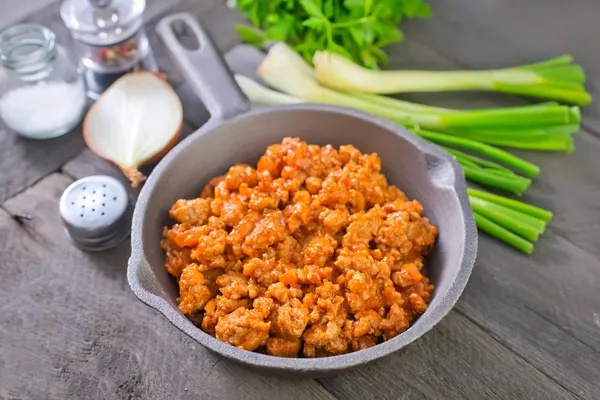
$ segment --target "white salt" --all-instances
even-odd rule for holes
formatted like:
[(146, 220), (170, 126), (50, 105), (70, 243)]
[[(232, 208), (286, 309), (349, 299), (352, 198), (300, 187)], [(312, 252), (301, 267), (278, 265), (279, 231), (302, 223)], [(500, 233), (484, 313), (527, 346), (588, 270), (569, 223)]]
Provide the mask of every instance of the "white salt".
[(80, 79), (77, 83), (55, 82), (41, 82), (34, 85), (15, 88), (4, 95), (0, 100), (0, 116), (8, 126), (24, 136), (40, 139), (53, 137), (65, 133), (76, 125), (81, 119), (85, 105), (85, 91), (83, 83)]

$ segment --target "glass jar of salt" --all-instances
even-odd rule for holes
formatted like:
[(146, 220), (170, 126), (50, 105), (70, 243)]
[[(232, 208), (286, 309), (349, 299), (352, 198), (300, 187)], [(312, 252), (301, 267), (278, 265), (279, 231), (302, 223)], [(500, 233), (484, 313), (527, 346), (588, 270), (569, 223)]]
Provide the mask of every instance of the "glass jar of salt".
[(79, 123), (85, 110), (86, 102), (84, 83), (80, 74), (63, 49), (56, 41), (54, 33), (43, 26), (35, 25), (17, 25), (0, 32), (0, 117), (8, 127), (20, 135), (34, 139), (46, 139), (56, 137), (68, 132)]
[(146, 0), (63, 0), (61, 7), (61, 15), (64, 22), (71, 31), (79, 49), (88, 96), (93, 99), (97, 99), (108, 87), (124, 74), (140, 69), (154, 71), (158, 70), (143, 24), (143, 15), (146, 5)]

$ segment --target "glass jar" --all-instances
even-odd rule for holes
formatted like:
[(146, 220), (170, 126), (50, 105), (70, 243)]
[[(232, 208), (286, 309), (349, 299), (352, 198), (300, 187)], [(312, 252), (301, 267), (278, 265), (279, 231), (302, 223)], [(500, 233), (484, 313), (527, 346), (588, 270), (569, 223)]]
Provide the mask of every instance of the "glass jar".
[(86, 104), (85, 89), (82, 77), (61, 46), (57, 43), (53, 32), (43, 26), (23, 24), (10, 27), (0, 33), (0, 113), (0, 117), (8, 127), (20, 135), (34, 139), (47, 139), (66, 134), (80, 122), (84, 113)]
[(157, 71), (158, 69), (143, 26), (143, 15), (146, 5), (146, 0), (63, 0), (61, 7), (61, 16), (66, 26), (70, 29), (77, 46), (83, 68), (83, 72), (88, 91), (88, 96), (93, 99), (97, 99), (99, 95), (124, 74), (139, 69)]

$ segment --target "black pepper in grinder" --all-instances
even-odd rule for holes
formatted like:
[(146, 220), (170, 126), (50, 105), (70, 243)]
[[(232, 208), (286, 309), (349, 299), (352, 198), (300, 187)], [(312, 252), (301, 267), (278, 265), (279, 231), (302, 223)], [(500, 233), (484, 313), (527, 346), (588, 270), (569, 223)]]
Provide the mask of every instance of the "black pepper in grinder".
[(144, 70), (157, 71), (158, 69), (143, 26), (143, 13), (146, 6), (146, 0), (64, 0), (61, 7), (61, 16), (66, 25), (70, 30), (78, 45), (82, 68), (89, 98), (95, 99), (119, 78), (126, 73), (138, 70)]

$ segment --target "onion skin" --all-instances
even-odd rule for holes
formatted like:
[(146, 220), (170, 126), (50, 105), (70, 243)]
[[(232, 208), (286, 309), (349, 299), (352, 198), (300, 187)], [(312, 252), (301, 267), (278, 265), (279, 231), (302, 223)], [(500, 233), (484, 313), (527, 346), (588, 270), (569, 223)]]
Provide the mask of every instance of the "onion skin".
[[(90, 150), (103, 159), (117, 166), (130, 181), (132, 188), (136, 188), (148, 178), (138, 169), (143, 165), (155, 163), (164, 157), (178, 142), (183, 126), (183, 118), (177, 129), (173, 133), (169, 141), (159, 152), (144, 160), (139, 160), (136, 165), (132, 165), (127, 167), (123, 167), (113, 160), (105, 156), (94, 147), (93, 143), (89, 138), (91, 120), (91, 116), (94, 110), (94, 106), (92, 106), (85, 118), (83, 124), (83, 138)], [(140, 71), (124, 75), (119, 80), (134, 74), (151, 74), (158, 78), (171, 90), (175, 93), (174, 88), (167, 82), (166, 75), (161, 73), (156, 73), (149, 71)], [(183, 117), (183, 107), (180, 100), (179, 105), (181, 114)], [(105, 93), (108, 93), (109, 88)]]

